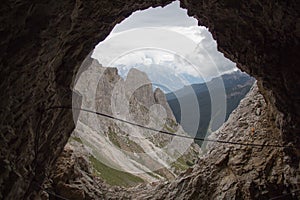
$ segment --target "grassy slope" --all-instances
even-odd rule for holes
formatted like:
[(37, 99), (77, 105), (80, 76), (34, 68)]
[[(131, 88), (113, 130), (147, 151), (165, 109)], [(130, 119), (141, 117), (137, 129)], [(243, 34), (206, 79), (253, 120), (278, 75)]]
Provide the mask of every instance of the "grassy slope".
[(114, 169), (107, 166), (96, 159), (95, 157), (91, 156), (89, 158), (96, 172), (95, 175), (99, 176), (106, 182), (111, 185), (114, 185), (128, 187), (137, 185), (139, 183), (145, 182), (140, 178), (132, 174)]

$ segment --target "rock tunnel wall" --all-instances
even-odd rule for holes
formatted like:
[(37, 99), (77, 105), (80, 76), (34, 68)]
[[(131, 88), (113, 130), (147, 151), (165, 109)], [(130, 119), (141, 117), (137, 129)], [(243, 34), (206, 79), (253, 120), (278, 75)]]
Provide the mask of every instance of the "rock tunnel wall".
[[(52, 106), (63, 105), (71, 105), (71, 88), (73, 79), (81, 63), (99, 41), (104, 40), (116, 23), (120, 22), (134, 11), (147, 8), (151, 6), (162, 6), (172, 2), (168, 0), (140, 0), (114, 1), (108, 0), (86, 1), (77, 0), (57, 1), (22, 1), (12, 0), (3, 2), (0, 8), (0, 53), (1, 77), (0, 92), (1, 96), (0, 169), (0, 199), (19, 199), (25, 196), (30, 196), (37, 190), (63, 148), (74, 127), (71, 110), (44, 110)], [(299, 63), (299, 39), (300, 29), (298, 1), (247, 1), (229, 0), (224, 2), (209, 0), (181, 0), (181, 6), (188, 9), (188, 14), (197, 18), (200, 24), (208, 27), (217, 41), (219, 50), (229, 58), (237, 63), (239, 67), (258, 79), (260, 87), (272, 111), (275, 121), (282, 130), (285, 141), (299, 145), (299, 120), (300, 106), (298, 89), (300, 84), (298, 78), (300, 74)], [(293, 157), (292, 163), (297, 163), (299, 156), (292, 152), (287, 152)]]

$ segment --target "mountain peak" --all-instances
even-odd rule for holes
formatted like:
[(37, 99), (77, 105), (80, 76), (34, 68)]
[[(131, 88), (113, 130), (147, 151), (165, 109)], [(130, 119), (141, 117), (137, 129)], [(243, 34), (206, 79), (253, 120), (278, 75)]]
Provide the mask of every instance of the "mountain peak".
[(128, 73), (127, 76), (126, 81), (127, 79), (140, 81), (149, 83), (150, 85), (151, 83), (151, 82), (146, 73), (135, 68), (131, 68)]
[[(166, 100), (164, 93), (159, 89), (153, 91), (151, 82), (145, 73), (133, 68), (129, 72), (125, 80), (119, 75), (116, 68), (107, 68), (99, 66), (95, 67), (93, 61), (91, 61), (92, 69), (103, 71), (101, 79), (98, 83), (95, 100), (96, 111), (121, 118), (126, 121), (141, 125), (137, 126), (114, 120), (102, 117), (98, 119), (94, 114), (83, 112), (79, 114), (78, 121), (74, 135), (82, 140), (89, 150), (91, 156), (101, 162), (119, 170), (127, 172), (139, 173), (139, 175), (144, 181), (149, 182), (165, 179), (169, 180), (174, 178), (178, 174), (188, 167), (188, 163), (194, 163), (198, 158), (201, 151), (199, 147), (191, 140), (182, 141), (169, 135), (163, 134), (157, 131), (152, 131), (142, 128), (141, 126), (150, 127), (153, 129), (162, 130), (183, 135), (187, 135), (182, 128), (177, 122)], [(88, 77), (80, 82), (81, 86), (79, 91), (83, 97), (82, 107), (87, 107), (91, 104), (89, 94), (92, 79), (91, 81)], [(178, 156), (181, 156), (179, 161), (177, 161)], [(108, 172), (101, 171), (100, 174)]]

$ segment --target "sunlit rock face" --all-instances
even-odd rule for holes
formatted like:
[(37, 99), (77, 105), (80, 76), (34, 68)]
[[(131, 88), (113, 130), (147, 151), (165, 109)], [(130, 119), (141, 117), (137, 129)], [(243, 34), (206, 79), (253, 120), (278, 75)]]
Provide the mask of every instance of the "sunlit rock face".
[[(39, 185), (61, 152), (74, 127), (71, 110), (54, 110), (42, 111), (52, 106), (63, 105), (71, 105), (71, 89), (73, 77), (81, 63), (98, 42), (103, 40), (116, 24), (128, 16), (134, 11), (154, 6), (165, 5), (171, 1), (166, 0), (140, 1), (129, 0), (116, 2), (108, 0), (86, 1), (50, 1), (44, 2), (20, 1), (12, 0), (1, 5), (0, 51), (1, 83), (1, 128), (0, 141), (1, 145), (0, 158), (0, 198), (16, 199), (32, 195), (34, 191), (39, 190)], [(217, 2), (209, 0), (202, 1), (194, 0), (186, 0), (181, 2), (181, 6), (187, 8), (189, 15), (194, 16), (199, 20), (199, 24), (207, 26), (217, 41), (219, 50), (229, 58), (237, 63), (238, 67), (246, 71), (258, 79), (258, 84), (270, 108), (269, 113), (280, 128), (285, 142), (290, 142), (299, 147), (299, 121), (300, 105), (298, 88), (300, 83), (298, 79), (300, 74), (299, 63), (300, 53), (298, 49), (299, 45), (299, 2), (237, 1)], [(288, 164), (298, 166), (299, 154), (293, 150), (284, 150), (289, 155)]]
[[(109, 172), (109, 168), (120, 171), (118, 175), (123, 174), (122, 180), (129, 176), (137, 176), (145, 182), (154, 182), (160, 180), (173, 180), (175, 176), (181, 173), (190, 166), (196, 163), (201, 153), (200, 147), (190, 139), (176, 138), (169, 135), (159, 133), (158, 130), (172, 133), (184, 136), (189, 136), (177, 122), (168, 104), (164, 94), (158, 87), (153, 92), (153, 87), (146, 73), (133, 68), (128, 73), (126, 80), (119, 76), (117, 68), (104, 67), (98, 63), (98, 61), (88, 57), (83, 64), (87, 63), (91, 63), (87, 70), (81, 75), (76, 84), (75, 89), (82, 97), (82, 103), (81, 108), (96, 111), (100, 113), (114, 117), (121, 120), (114, 120), (88, 112), (80, 111), (73, 137), (79, 138), (88, 150), (89, 154), (87, 157), (91, 157), (106, 166), (107, 170), (98, 169), (94, 162), (95, 169), (100, 176), (113, 185), (119, 185), (109, 180), (104, 175)], [(141, 181), (133, 181), (122, 185), (126, 186), (132, 186), (140, 183)], [(150, 127), (156, 131), (146, 129), (139, 126)], [(131, 124), (124, 123), (124, 121), (130, 122)]]

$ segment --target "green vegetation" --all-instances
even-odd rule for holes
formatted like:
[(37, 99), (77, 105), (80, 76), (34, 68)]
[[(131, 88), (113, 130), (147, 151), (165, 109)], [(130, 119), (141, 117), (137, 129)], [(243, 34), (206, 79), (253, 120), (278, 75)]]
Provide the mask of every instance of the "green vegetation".
[(147, 174), (157, 179), (161, 178), (160, 177), (151, 172), (146, 172)]
[(83, 144), (82, 140), (78, 137), (72, 136), (70, 138), (71, 142), (72, 140), (77, 142), (81, 144)]
[(186, 164), (190, 167), (192, 167), (194, 164), (192, 161), (188, 160), (187, 159)]
[(113, 130), (112, 132), (109, 128), (109, 132), (108, 135), (109, 139), (113, 144), (119, 148), (121, 148), (121, 146), (118, 140), (118, 136)]
[(126, 137), (128, 144), (129, 148), (130, 146), (131, 152), (140, 153), (145, 153), (144, 149), (139, 145), (135, 142), (127, 138)]
[(115, 132), (110, 129), (109, 128), (108, 136), (110, 141), (117, 147), (124, 150), (137, 153), (144, 153), (144, 151), (142, 147), (135, 142), (129, 139), (128, 136), (130, 134), (123, 135), (119, 135)]
[(102, 163), (94, 157), (92, 156), (89, 157), (89, 158), (93, 166), (95, 171), (95, 175), (99, 176), (100, 177), (107, 183), (111, 185), (121, 186), (128, 187), (134, 186), (140, 183), (142, 183), (145, 181), (144, 180), (132, 174), (114, 169), (109, 167)]
[(164, 125), (164, 127), (167, 131), (171, 133), (175, 133), (176, 131), (167, 125)]
[(184, 156), (180, 156), (182, 157), (179, 157), (176, 161), (171, 164), (171, 166), (175, 168), (176, 170), (183, 171), (189, 168), (189, 167), (194, 165), (191, 161), (187, 160), (184, 159)]
[(179, 126), (177, 125), (179, 124), (175, 121), (171, 119), (167, 119), (167, 120), (171, 127)]

